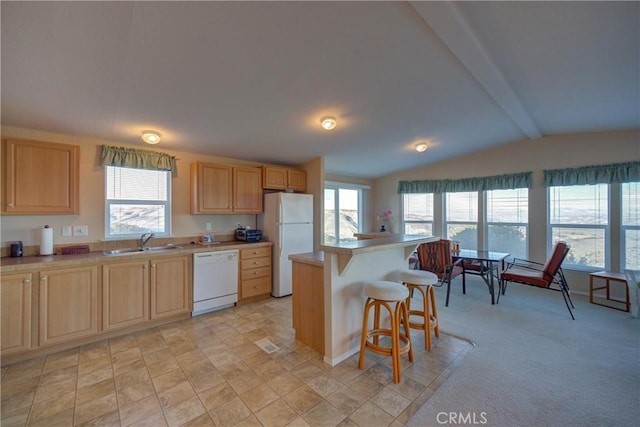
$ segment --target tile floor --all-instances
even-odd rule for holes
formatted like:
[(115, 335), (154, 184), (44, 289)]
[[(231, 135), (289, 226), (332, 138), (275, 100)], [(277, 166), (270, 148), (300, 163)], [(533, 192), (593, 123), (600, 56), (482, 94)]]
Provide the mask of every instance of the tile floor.
[[(367, 353), (365, 369), (359, 371), (357, 354), (334, 367), (324, 364), (321, 355), (295, 340), (295, 333), (291, 326), (291, 298), (272, 299), (215, 312), (190, 319), (46, 356), (2, 368), (0, 425), (5, 426), (70, 426), (74, 425), (141, 426), (401, 426), (426, 402), (472, 347), (468, 342), (445, 334), (435, 341), (431, 352), (424, 352), (424, 338), (419, 331), (412, 331), (416, 360), (410, 364), (405, 354), (402, 360), (403, 375), (401, 384), (393, 384), (390, 358)], [(280, 348), (268, 354), (253, 343), (265, 337)]]

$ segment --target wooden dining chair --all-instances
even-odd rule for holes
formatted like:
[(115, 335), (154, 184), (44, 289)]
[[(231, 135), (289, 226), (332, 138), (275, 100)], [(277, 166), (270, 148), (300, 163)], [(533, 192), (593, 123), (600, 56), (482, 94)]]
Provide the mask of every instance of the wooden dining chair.
[(451, 240), (443, 239), (434, 242), (424, 243), (418, 246), (417, 255), (418, 253), (419, 269), (429, 271), (437, 275), (440, 284), (435, 286), (447, 285), (447, 290), (445, 306), (448, 306), (450, 296), (451, 280), (462, 274), (462, 283), (463, 293), (466, 293), (466, 286), (464, 274), (463, 275), (462, 258), (454, 261), (452, 257), (451, 246)]
[(500, 276), (500, 288), (498, 294), (498, 302), (501, 294), (504, 295), (506, 288), (508, 282), (518, 283), (561, 292), (566, 305), (570, 313), (571, 317), (575, 320), (572, 310), (574, 306), (570, 296), (570, 290), (567, 282), (562, 270), (561, 266), (571, 247), (565, 242), (557, 242), (554, 246), (552, 253), (545, 264), (529, 260), (517, 258), (507, 264), (507, 266)]

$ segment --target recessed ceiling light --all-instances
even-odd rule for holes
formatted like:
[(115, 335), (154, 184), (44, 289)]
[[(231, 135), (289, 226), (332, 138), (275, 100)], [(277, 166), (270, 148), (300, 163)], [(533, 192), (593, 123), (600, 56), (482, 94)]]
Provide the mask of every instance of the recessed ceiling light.
[(416, 145), (415, 149), (416, 151), (421, 153), (426, 151), (428, 147), (426, 143), (421, 143), (417, 145)]
[(141, 137), (143, 141), (149, 144), (156, 144), (160, 142), (160, 134), (154, 131), (144, 131)]
[(336, 119), (333, 117), (325, 117), (321, 119), (321, 125), (323, 129), (327, 130), (331, 130), (335, 128), (337, 124)]

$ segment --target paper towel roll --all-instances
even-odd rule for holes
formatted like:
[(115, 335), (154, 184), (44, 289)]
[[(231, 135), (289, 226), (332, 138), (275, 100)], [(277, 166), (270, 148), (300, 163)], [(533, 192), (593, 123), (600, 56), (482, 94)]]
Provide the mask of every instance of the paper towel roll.
[(48, 226), (41, 229), (40, 246), (40, 255), (53, 255), (53, 229)]

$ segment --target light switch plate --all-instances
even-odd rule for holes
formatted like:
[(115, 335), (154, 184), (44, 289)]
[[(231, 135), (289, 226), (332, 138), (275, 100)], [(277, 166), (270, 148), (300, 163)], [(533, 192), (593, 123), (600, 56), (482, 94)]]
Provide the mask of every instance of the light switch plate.
[(74, 226), (73, 227), (73, 235), (76, 237), (88, 236), (88, 226), (86, 225), (76, 225)]
[(72, 236), (72, 226), (62, 226), (62, 232), (61, 232), (63, 237), (68, 237)]
[(206, 231), (211, 231), (212, 229), (212, 224), (210, 223), (206, 223)]

